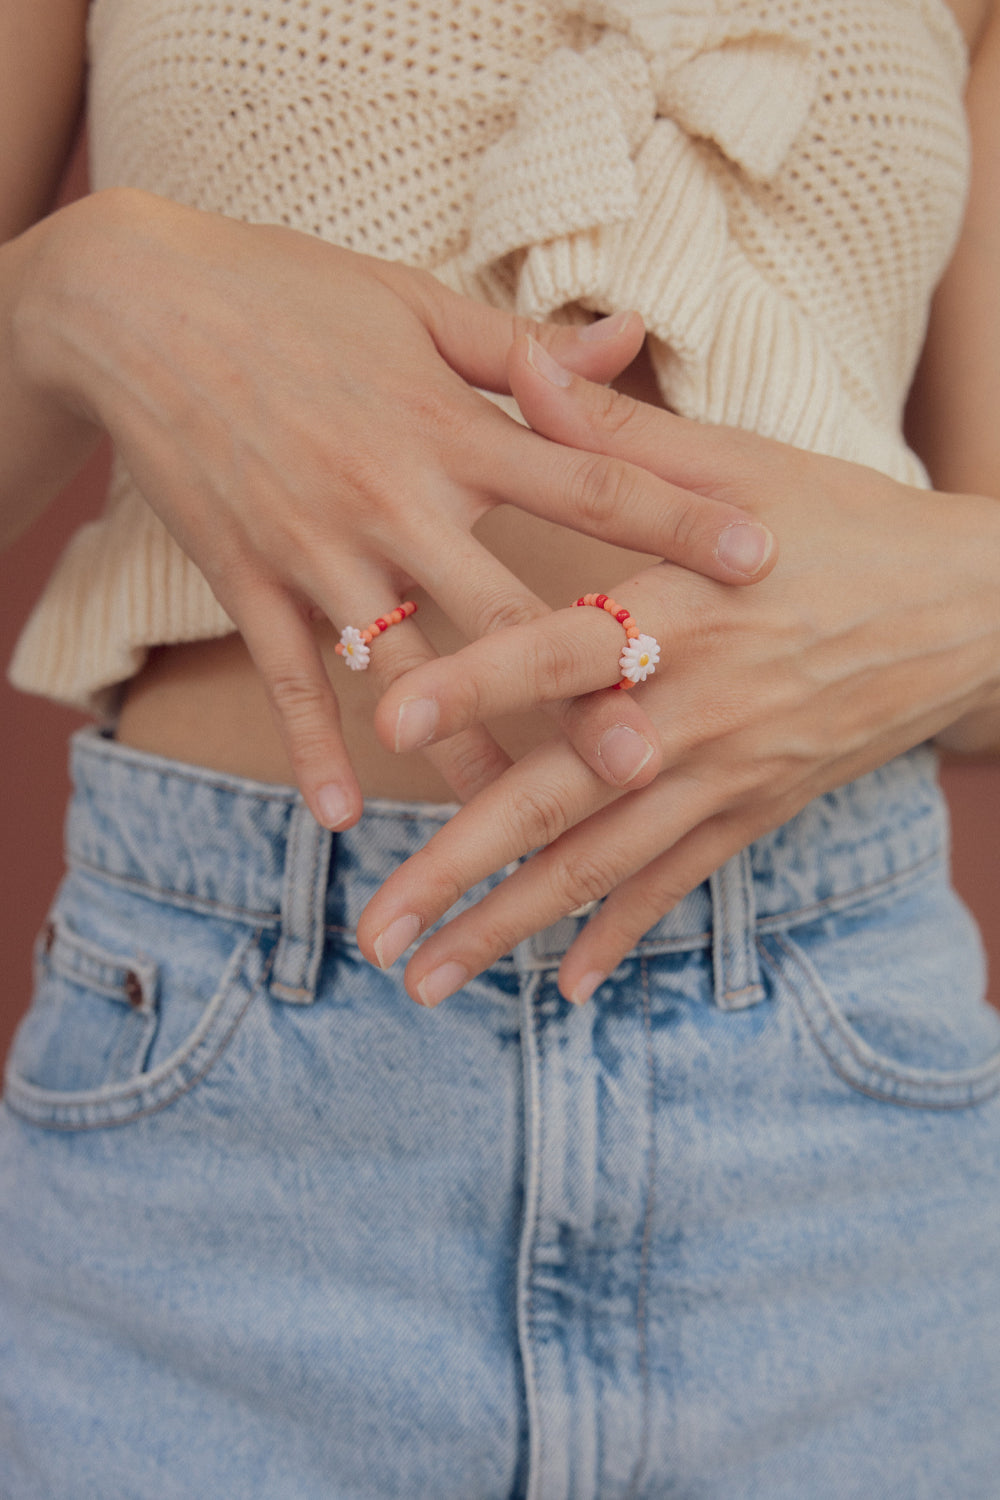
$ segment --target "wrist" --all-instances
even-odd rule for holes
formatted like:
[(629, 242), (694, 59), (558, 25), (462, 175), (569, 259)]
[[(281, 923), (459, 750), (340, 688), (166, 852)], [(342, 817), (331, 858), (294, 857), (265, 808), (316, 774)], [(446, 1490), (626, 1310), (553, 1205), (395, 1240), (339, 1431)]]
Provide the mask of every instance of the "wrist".
[(70, 396), (68, 382), (61, 380), (57, 348), (66, 336), (60, 330), (55, 247), (66, 236), (66, 221), (73, 209), (65, 209), (35, 225), (0, 248), (0, 546), (9, 542), (26, 527), (84, 463), (99, 440), (101, 432), (80, 404)]
[(956, 685), (964, 689), (955, 704), (956, 716), (935, 735), (934, 742), (941, 749), (960, 754), (990, 753), (1000, 747), (1000, 503), (992, 497), (967, 494), (939, 494), (945, 527), (940, 557), (954, 556), (958, 565), (954, 602), (958, 621), (956, 637)]
[(155, 202), (149, 195), (126, 189), (110, 189), (84, 197), (36, 224), (7, 249), (17, 250), (21, 265), (8, 323), (14, 375), (25, 400), (61, 410), (67, 418), (99, 425), (96, 373), (106, 359), (128, 277), (123, 274), (117, 243), (123, 229), (134, 224), (144, 199)]

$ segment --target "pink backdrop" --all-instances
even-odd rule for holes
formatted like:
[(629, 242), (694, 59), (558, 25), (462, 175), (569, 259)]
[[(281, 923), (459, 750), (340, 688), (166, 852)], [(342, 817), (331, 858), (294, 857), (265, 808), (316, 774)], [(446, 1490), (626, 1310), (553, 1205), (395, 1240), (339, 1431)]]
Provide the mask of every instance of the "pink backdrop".
[[(0, 1002), (0, 1056), (6, 1051), (10, 1035), (30, 996), (30, 948), (62, 869), (61, 827), (68, 786), (65, 768), (65, 740), (83, 718), (43, 701), (15, 693), (4, 680), (0, 685), (0, 820), (5, 858), (0, 863), (0, 923), (7, 978)], [(1000, 1004), (1000, 889), (995, 852), (1000, 848), (1000, 775), (996, 766), (984, 763), (948, 767), (943, 774), (953, 816), (956, 883), (982, 925), (994, 975), (990, 998)], [(63, 544), (81, 522), (98, 510), (107, 461), (101, 457), (76, 480), (42, 520), (3, 557), (0, 593), (0, 651), (7, 662), (18, 630)], [(63, 191), (63, 198), (77, 195), (86, 186), (82, 152), (78, 150)]]

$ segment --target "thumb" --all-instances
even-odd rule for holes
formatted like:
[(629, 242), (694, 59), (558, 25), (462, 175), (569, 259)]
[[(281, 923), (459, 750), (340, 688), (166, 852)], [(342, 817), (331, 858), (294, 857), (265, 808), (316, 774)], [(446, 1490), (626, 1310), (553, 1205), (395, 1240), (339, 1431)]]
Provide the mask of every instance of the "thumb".
[(631, 363), (643, 345), (646, 329), (638, 312), (621, 312), (580, 327), (532, 321), (455, 293), (427, 273), (415, 273), (412, 268), (397, 268), (391, 263), (379, 266), (379, 273), (406, 300), (426, 327), (444, 361), (472, 385), (491, 391), (510, 393), (507, 359), (513, 343), (529, 334), (562, 365), (600, 384), (616, 377)]

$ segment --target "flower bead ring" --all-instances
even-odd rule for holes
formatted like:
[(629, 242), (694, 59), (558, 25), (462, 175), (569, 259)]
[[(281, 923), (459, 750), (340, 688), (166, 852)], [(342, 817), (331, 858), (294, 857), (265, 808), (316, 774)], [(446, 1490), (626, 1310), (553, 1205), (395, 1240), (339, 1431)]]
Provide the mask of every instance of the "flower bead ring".
[(418, 605), (413, 601), (405, 601), (384, 617), (380, 617), (362, 629), (347, 625), (342, 631), (335, 652), (343, 658), (348, 668), (353, 671), (364, 671), (369, 667), (371, 643), (377, 636), (415, 613)]
[(659, 644), (653, 637), (642, 633), (628, 611), (617, 604), (615, 600), (605, 594), (589, 593), (577, 599), (575, 605), (597, 607), (608, 613), (622, 625), (625, 631), (626, 641), (619, 659), (622, 680), (613, 685), (614, 689), (624, 690), (629, 689), (653, 674), (660, 658)]

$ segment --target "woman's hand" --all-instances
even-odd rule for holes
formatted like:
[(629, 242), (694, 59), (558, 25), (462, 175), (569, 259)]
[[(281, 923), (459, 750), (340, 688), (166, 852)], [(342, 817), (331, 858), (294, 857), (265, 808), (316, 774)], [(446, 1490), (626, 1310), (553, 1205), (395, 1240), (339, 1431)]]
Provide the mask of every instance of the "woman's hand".
[[(472, 525), (490, 507), (503, 501), (627, 547), (643, 546), (726, 582), (748, 582), (766, 571), (766, 537), (733, 504), (678, 492), (646, 472), (548, 441), (509, 419), (472, 387), (506, 390), (505, 359), (516, 331), (509, 317), (448, 292), (428, 274), (360, 256), (291, 230), (242, 224), (127, 189), (86, 199), (23, 236), (33, 247), (10, 318), (21, 402), (33, 422), (47, 406), (108, 431), (146, 499), (201, 571), (244, 638), (260, 671), (300, 785), (315, 815), (329, 827), (346, 827), (361, 813), (360, 793), (339, 732), (337, 706), (311, 623), (317, 612), (341, 627), (387, 614), (416, 583), (430, 593), (468, 639), (546, 614), (546, 607), (471, 536)], [(583, 334), (552, 326), (534, 331), (560, 359), (598, 380), (610, 378), (632, 359), (644, 336), (639, 317), (627, 315)], [(480, 726), (436, 750), (439, 767), (461, 796), (471, 795), (509, 763)], [(382, 686), (434, 654), (413, 622), (380, 638), (371, 661)], [(725, 549), (735, 536), (757, 540), (758, 557), (728, 564)], [(629, 704), (623, 718), (653, 748), (654, 737), (641, 706)], [(608, 719), (608, 708), (594, 699), (593, 727)], [(635, 785), (656, 772), (650, 756)]]
[[(657, 674), (635, 691), (659, 731), (663, 768), (652, 784), (621, 796), (596, 777), (585, 715), (569, 727), (580, 756), (557, 741), (540, 747), (478, 796), (385, 884), (364, 913), (358, 932), (365, 953), (385, 966), (482, 877), (536, 848), (540, 851), (478, 904), (432, 935), (412, 959), (405, 975), (410, 994), (431, 1005), (531, 933), (596, 898), (607, 898), (564, 958), (559, 983), (567, 998), (583, 1001), (650, 925), (736, 851), (792, 816), (817, 794), (852, 780), (997, 697), (1000, 674), (1000, 509), (994, 500), (913, 490), (868, 469), (809, 454), (746, 433), (700, 426), (575, 379), (565, 387), (542, 377), (547, 364), (522, 339), (512, 352), (511, 384), (532, 427), (561, 443), (630, 459), (672, 483), (740, 506), (765, 521), (782, 540), (781, 562), (760, 586), (736, 591), (666, 563), (623, 583), (600, 581), (661, 644)], [(379, 705), (377, 721), (383, 740), (392, 744), (400, 711), (419, 698), (435, 703), (440, 736), (542, 699), (592, 693), (615, 682), (622, 628), (600, 610), (567, 608), (540, 622), (503, 631), (397, 681)]]

